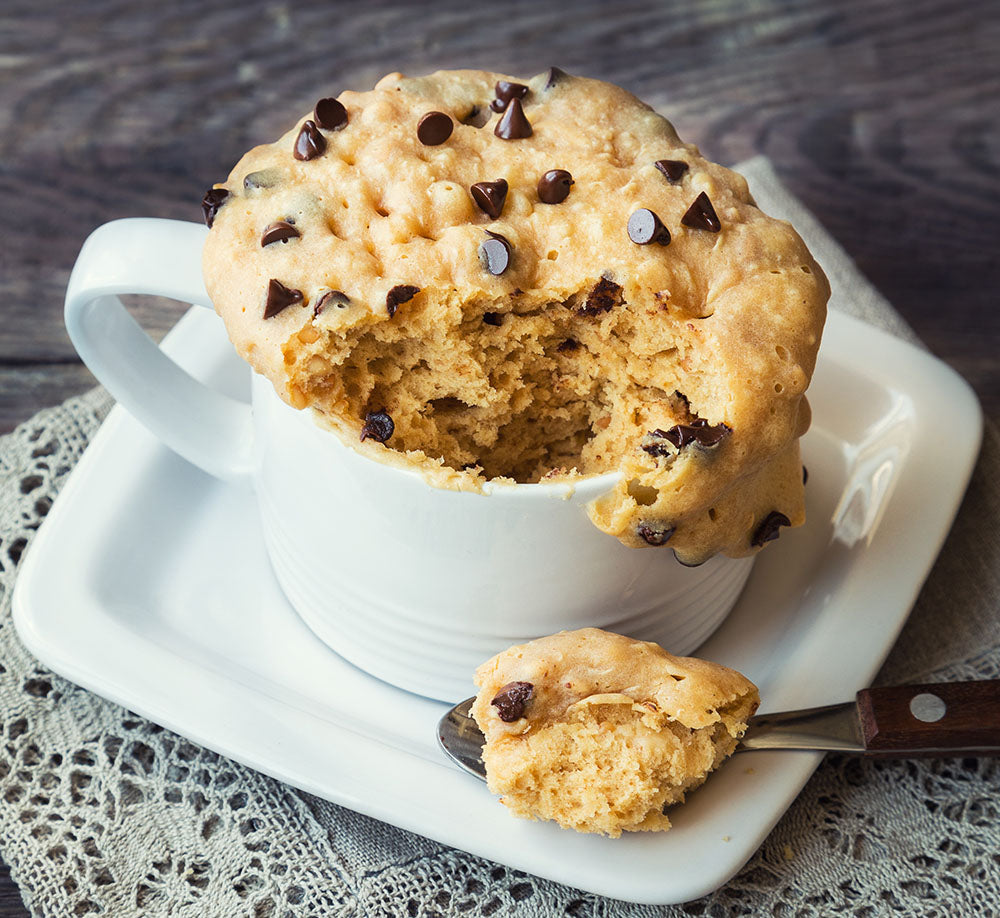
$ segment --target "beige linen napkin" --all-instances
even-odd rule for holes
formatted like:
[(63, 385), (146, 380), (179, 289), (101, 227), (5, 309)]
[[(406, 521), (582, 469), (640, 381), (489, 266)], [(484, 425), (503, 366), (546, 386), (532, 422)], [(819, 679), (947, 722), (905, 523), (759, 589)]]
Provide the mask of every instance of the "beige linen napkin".
[[(96, 390), (38, 414), (0, 442), (0, 849), (35, 918), (90, 915), (293, 918), (325, 916), (596, 916), (768, 915), (985, 914), (1000, 909), (1000, 822), (996, 801), (1000, 769), (992, 760), (885, 762), (829, 756), (750, 863), (724, 888), (687, 906), (645, 907), (603, 899), (483, 861), (299, 792), (212, 753), (52, 675), (24, 649), (10, 622), (10, 598), (20, 558), (64, 481), (112, 404), (105, 392)], [(881, 679), (1000, 677), (998, 436), (991, 427), (963, 509)], [(886, 301), (860, 276), (842, 249), (781, 185), (768, 162), (760, 157), (741, 166), (762, 209), (793, 221), (832, 280), (835, 307), (912, 340), (914, 335)], [(947, 462), (947, 443), (929, 444)]]

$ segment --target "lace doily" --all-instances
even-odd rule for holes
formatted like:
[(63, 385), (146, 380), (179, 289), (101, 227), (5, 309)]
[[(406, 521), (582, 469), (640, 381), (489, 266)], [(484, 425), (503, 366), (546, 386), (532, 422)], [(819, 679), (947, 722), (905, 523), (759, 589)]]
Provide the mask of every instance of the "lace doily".
[[(389, 916), (581, 916), (880, 915), (923, 916), (994, 913), (1000, 905), (1000, 765), (996, 760), (876, 761), (830, 755), (752, 860), (732, 882), (708, 897), (676, 907), (643, 907), (589, 895), (469, 856), (299, 792), (203, 749), (46, 671), (21, 645), (10, 620), (10, 599), (19, 561), (64, 481), (110, 406), (109, 397), (97, 390), (42, 413), (0, 441), (0, 847), (34, 916), (158, 916), (293, 918), (342, 915)], [(937, 673), (941, 679), (1000, 677), (1000, 654), (994, 651)]]

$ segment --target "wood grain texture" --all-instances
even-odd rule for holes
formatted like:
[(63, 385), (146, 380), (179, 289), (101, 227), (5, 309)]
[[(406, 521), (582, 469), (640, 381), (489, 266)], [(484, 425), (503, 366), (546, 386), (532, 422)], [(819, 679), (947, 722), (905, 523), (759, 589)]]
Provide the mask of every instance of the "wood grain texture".
[[(831, 230), (934, 350), (970, 379), (993, 417), (1000, 413), (1000, 388), (992, 348), (1000, 338), (1000, 313), (995, 304), (1000, 268), (993, 255), (1000, 205), (1000, 131), (995, 110), (1000, 87), (1000, 17), (993, 2), (762, 2), (750, 5), (734, 0), (687, 4), (638, 2), (555, 4), (509, 1), (501, 18), (467, 2), (436, 2), (432, 12), (412, 3), (227, 5), (184, 1), (152, 8), (116, 0), (68, 4), (9, 2), (2, 123), (0, 189), (20, 227), (3, 246), (0, 284), (7, 320), (0, 331), (0, 361), (60, 363), (75, 357), (61, 325), (61, 300), (72, 261), (89, 228), (125, 214), (198, 219), (203, 188), (223, 177), (245, 149), (279, 134), (321, 94), (370, 85), (389, 68), (418, 72), (439, 67), (480, 66), (531, 74), (556, 61), (566, 69), (618, 81), (661, 109), (711, 157), (727, 163), (760, 151), (772, 157), (782, 177)], [(162, 327), (164, 313), (150, 306), (140, 314)]]
[[(529, 75), (553, 65), (620, 83), (655, 105), (711, 158), (730, 163), (758, 152), (769, 154), (781, 175), (937, 353), (972, 382), (992, 419), (1000, 417), (998, 230), (1000, 226), (1000, 9), (994, 0), (755, 0), (702, 0), (698, 3), (579, 0), (571, 4), (522, 0), (486, 5), (460, 0), (312, 4), (287, 0), (177, 0), (159, 5), (120, 0), (5, 0), (0, 26), (0, 187), (6, 218), (0, 257), (0, 430), (91, 384), (62, 329), (62, 297), (75, 256), (90, 229), (116, 217), (143, 215), (200, 220), (200, 197), (250, 146), (273, 139), (321, 96), (368, 87), (389, 70), (417, 73), (447, 67), (482, 67)], [(143, 323), (161, 334), (178, 316), (178, 306), (158, 301), (135, 304)], [(0, 917), (25, 914), (0, 900)]]
[[(857, 696), (858, 713), (867, 754), (897, 756), (920, 755), (970, 756), (981, 753), (1000, 754), (1000, 680), (972, 681), (884, 687), (861, 690)], [(939, 703), (940, 710), (924, 708), (911, 709), (911, 702), (920, 696), (931, 697)]]
[(0, 862), (0, 918), (27, 918), (28, 913), (24, 907), (23, 902), (16, 886), (10, 876), (10, 872), (6, 865)]

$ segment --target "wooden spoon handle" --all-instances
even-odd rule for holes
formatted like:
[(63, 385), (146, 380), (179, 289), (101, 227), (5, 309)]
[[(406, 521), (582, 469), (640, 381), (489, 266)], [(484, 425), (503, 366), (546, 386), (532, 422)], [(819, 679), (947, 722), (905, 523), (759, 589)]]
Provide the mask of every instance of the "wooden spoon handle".
[(857, 694), (858, 713), (867, 754), (878, 755), (927, 755), (1000, 754), (1000, 679), (980, 681), (898, 686), (863, 690)]

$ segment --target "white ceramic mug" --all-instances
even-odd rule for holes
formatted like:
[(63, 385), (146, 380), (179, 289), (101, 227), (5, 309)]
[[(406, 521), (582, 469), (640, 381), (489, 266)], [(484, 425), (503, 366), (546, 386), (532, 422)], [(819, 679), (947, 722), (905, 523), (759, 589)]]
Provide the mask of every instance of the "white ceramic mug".
[(752, 559), (714, 558), (698, 568), (682, 567), (667, 548), (630, 549), (593, 527), (585, 506), (615, 484), (616, 473), (589, 477), (576, 483), (487, 484), (482, 494), (434, 488), (419, 473), (366, 459), (314, 421), (310, 411), (296, 411), (279, 399), (268, 381), (254, 374), (251, 405), (237, 401), (192, 379), (157, 348), (117, 299), (119, 294), (155, 294), (211, 308), (201, 275), (201, 252), (207, 229), (197, 224), (143, 218), (114, 221), (99, 228), (86, 240), (69, 281), (65, 314), (68, 333), (85, 363), (121, 404), (172, 449), (213, 476), (250, 485), (258, 498), (264, 535), (276, 577), (294, 609), (326, 644), (360, 668), (406, 690), (452, 702), (470, 694), (472, 673), (478, 664), (511, 644), (564, 629), (594, 625), (660, 643), (675, 654), (690, 653), (714, 631), (734, 604), (752, 567)]

